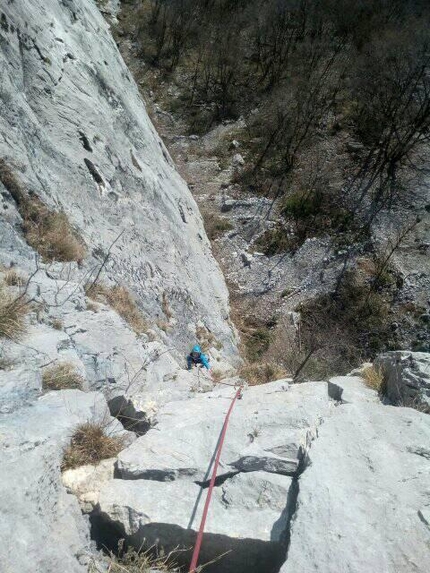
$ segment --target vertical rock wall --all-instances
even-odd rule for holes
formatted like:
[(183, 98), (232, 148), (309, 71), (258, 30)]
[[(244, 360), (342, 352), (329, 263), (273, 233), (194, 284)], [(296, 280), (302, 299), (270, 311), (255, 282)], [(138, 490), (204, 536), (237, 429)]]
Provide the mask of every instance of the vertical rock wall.
[[(165, 318), (162, 309), (163, 292), (172, 313), (170, 343), (182, 352), (195, 338), (195, 327), (199, 322), (207, 327), (222, 345), (226, 355), (235, 355), (235, 337), (228, 321), (228, 295), (222, 274), (212, 255), (197, 207), (186, 185), (175, 170), (168, 153), (150, 121), (133, 79), (118, 51), (107, 24), (93, 0), (18, 0), (1, 2), (0, 14), (0, 156), (8, 162), (27, 190), (37, 195), (51, 208), (64, 210), (87, 244), (89, 253), (84, 265), (86, 271), (100, 263), (113, 241), (123, 232), (113, 248), (106, 270), (108, 278), (127, 284), (137, 297), (139, 304), (153, 322)], [(19, 257), (29, 260), (33, 255), (18, 240), (14, 231), (17, 225), (12, 199), (0, 184), (2, 194), (0, 206), (1, 263), (22, 262)]]

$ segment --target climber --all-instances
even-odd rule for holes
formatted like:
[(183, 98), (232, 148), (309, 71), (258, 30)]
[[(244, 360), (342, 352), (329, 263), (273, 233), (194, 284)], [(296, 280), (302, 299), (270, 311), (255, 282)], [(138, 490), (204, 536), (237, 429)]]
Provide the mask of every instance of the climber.
[(209, 358), (201, 351), (201, 347), (199, 345), (195, 345), (190, 353), (187, 357), (188, 370), (191, 370), (193, 365), (197, 366), (199, 364), (203, 366), (208, 370), (210, 369)]

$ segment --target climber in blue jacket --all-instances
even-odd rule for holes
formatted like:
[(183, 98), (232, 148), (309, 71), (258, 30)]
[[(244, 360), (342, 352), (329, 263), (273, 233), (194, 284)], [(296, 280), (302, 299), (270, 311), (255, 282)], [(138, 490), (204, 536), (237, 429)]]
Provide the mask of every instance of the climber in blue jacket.
[(188, 370), (191, 370), (193, 365), (197, 365), (200, 364), (208, 370), (210, 369), (209, 360), (207, 356), (201, 351), (201, 347), (199, 345), (195, 345), (190, 353), (187, 357)]

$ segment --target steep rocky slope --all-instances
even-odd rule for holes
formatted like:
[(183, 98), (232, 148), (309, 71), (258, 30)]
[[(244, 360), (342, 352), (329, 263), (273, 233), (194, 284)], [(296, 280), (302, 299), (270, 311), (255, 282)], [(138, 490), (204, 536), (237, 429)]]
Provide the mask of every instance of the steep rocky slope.
[[(6, 2), (2, 7), (1, 44), (0, 156), (10, 163), (26, 188), (52, 208), (64, 210), (85, 241), (90, 255), (85, 261), (82, 275), (101, 262), (109, 247), (123, 230), (113, 247), (107, 269), (109, 278), (125, 283), (134, 291), (140, 305), (153, 322), (165, 317), (161, 307), (163, 295), (168, 302), (172, 313), (170, 341), (183, 351), (192, 340), (196, 322), (202, 321), (225, 348), (225, 354), (234, 354), (234, 337), (228, 322), (227, 291), (220, 271), (212, 256), (199, 213), (190, 193), (174, 168), (168, 153), (149, 120), (136, 86), (119, 53), (95, 2), (82, 0), (60, 2), (54, 0), (41, 4), (35, 1)], [(18, 222), (13, 202), (7, 193), (2, 193), (2, 264), (13, 262), (22, 267), (31, 254), (12, 230)]]
[[(195, 203), (148, 118), (138, 90), (115, 45), (107, 25), (93, 0), (8, 0), (0, 6), (0, 313), (0, 535), (0, 570), (10, 573), (104, 572), (109, 569), (97, 547), (116, 548), (119, 537), (140, 549), (143, 539), (168, 549), (181, 546), (180, 557), (186, 564), (200, 518), (209, 475), (209, 465), (235, 385), (241, 383), (232, 366), (237, 361), (236, 335), (228, 319), (227, 287), (214, 259)], [(365, 387), (359, 375), (295, 385), (288, 378), (245, 390), (233, 413), (203, 545), (202, 561), (215, 560), (207, 570), (216, 573), (233, 572), (324, 571), (424, 573), (430, 539), (428, 482), (430, 419), (424, 412), (382, 404), (376, 392)], [(63, 211), (84, 243), (86, 253), (78, 261), (60, 262), (41, 257), (25, 240), (27, 221), (17, 198), (17, 184), (31, 201), (38, 197), (50, 210)], [(94, 424), (122, 447), (100, 463), (61, 470), (64, 453), (82, 425)], [(399, 369), (400, 356), (385, 356), (399, 399), (410, 395), (414, 387), (423, 404), (428, 403), (428, 355), (410, 355)], [(92, 301), (88, 287), (97, 278), (98, 287), (127, 286), (137, 301), (139, 328), (132, 327), (107, 296)], [(205, 342), (224, 385), (216, 386), (198, 371), (184, 371), (183, 351), (198, 338)], [(48, 373), (65, 365), (74, 372), (70, 388)], [(103, 11), (114, 15), (118, 1), (101, 2)]]
[[(259, 177), (256, 168), (254, 120), (266, 109), (267, 100), (254, 95), (245, 82), (244, 91), (236, 102), (239, 118), (220, 121), (214, 114), (213, 122), (200, 126), (199, 136), (194, 133), (191, 119), (211, 113), (217, 105), (190, 95), (189, 90), (199, 66), (198, 51), (184, 47), (179, 67), (166, 65), (154, 56), (152, 43), (161, 29), (154, 24), (157, 2), (123, 1), (114, 32), (120, 49), (140, 88), (154, 122), (182, 175), (188, 183), (202, 211), (215, 255), (225, 273), (244, 342), (250, 341), (249, 358), (255, 360), (255, 347), (259, 348), (265, 360), (280, 363), (293, 374), (312, 347), (307, 338), (320, 347), (301, 373), (307, 376), (331, 375), (340, 369), (346, 372), (364, 356), (368, 358), (383, 350), (401, 348), (428, 351), (428, 330), (430, 274), (429, 262), (430, 228), (428, 164), (428, 149), (423, 148), (416, 159), (420, 169), (406, 174), (398, 200), (381, 210), (363, 244), (354, 235), (354, 222), (347, 223), (351, 237), (332, 232), (324, 219), (325, 207), (313, 232), (300, 240), (295, 217), (288, 217), (288, 225), (282, 212), (286, 199), (321, 186), (323, 194), (347, 189), (367, 151), (349, 122), (344, 122), (347, 110), (336, 107), (321, 121), (312, 142), (298, 153), (297, 172), (273, 179), (270, 185)], [(340, 318), (328, 335), (319, 325), (318, 309), (331, 297), (346, 260), (360, 287), (372, 285), (378, 264), (386, 258), (399, 236), (418, 217), (421, 221), (411, 228), (389, 258), (383, 275), (385, 280), (374, 297), (383, 306), (387, 302), (383, 328), (373, 337), (372, 328), (364, 329), (361, 337), (347, 332)], [(337, 327), (343, 331), (343, 350), (330, 343)], [(195, 16), (194, 26), (205, 37), (199, 16)], [(292, 13), (297, 5), (281, 3), (280, 8)], [(278, 3), (264, 2), (261, 11), (262, 22), (267, 8)], [(239, 86), (243, 79), (233, 67), (232, 76)], [(332, 123), (334, 115), (339, 120), (328, 135), (325, 128)], [(335, 199), (336, 207), (344, 206), (341, 192)], [(252, 44), (252, 35), (243, 30), (243, 37)], [(344, 108), (353, 108), (356, 102), (346, 100)], [(285, 345), (295, 347), (291, 353), (284, 352)], [(241, 58), (240, 63), (253, 61), (250, 56)], [(232, 23), (239, 16), (232, 7)], [(273, 19), (282, 27), (283, 20), (280, 16)], [(193, 36), (190, 32), (187, 42), (193, 46)], [(370, 2), (365, 10), (371, 11), (375, 9)], [(363, 316), (357, 316), (357, 323), (363, 324)], [(243, 24), (246, 28), (247, 17), (245, 9)], [(300, 318), (302, 337), (297, 331)], [(302, 6), (304, 14), (311, 5)], [(251, 22), (260, 22), (256, 14)]]

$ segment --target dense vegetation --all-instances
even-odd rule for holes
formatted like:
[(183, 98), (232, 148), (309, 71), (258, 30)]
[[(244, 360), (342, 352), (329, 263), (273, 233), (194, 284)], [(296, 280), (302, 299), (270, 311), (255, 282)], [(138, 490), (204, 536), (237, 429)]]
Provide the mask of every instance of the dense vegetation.
[[(167, 103), (171, 111), (185, 119), (189, 133), (204, 133), (222, 121), (243, 119), (238, 137), (248, 160), (236, 179), (243, 188), (275, 199), (279, 215), (279, 225), (257, 238), (255, 246), (269, 255), (297, 250), (308, 236), (328, 235), (344, 254), (344, 267), (335, 292), (301, 309), (304, 321), (302, 350), (298, 353), (303, 360), (317, 345), (308, 343), (319, 332), (323, 341), (340, 327), (350, 326), (351, 336), (344, 354), (351, 355), (345, 362), (355, 363), (360, 352), (367, 356), (390, 345), (391, 335), (387, 330), (386, 313), (396, 292), (396, 284), (381, 284), (381, 277), (387, 273), (390, 256), (379, 271), (380, 255), (373, 250), (370, 239), (371, 226), (380, 212), (405, 196), (422, 171), (420, 152), (430, 135), (430, 3), (425, 0), (143, 0), (138, 15), (137, 38), (141, 57), (177, 89)], [(350, 260), (364, 253), (373, 272), (350, 273)], [(415, 223), (408, 221), (397, 237), (403, 239)], [(251, 347), (261, 329), (252, 325)], [(271, 344), (257, 340), (262, 348)]]
[[(430, 4), (423, 0), (144, 0), (139, 14), (138, 36), (141, 54), (145, 61), (158, 68), (179, 86), (179, 95), (170, 105), (186, 117), (190, 132), (204, 133), (217, 123), (227, 119), (245, 118), (246, 127), (241, 136), (247, 146), (248, 156), (247, 169), (241, 174), (240, 183), (271, 197), (283, 198), (280, 211), (285, 223), (260, 240), (260, 246), (269, 254), (295, 249), (309, 236), (331, 231), (336, 236), (349, 234), (349, 243), (361, 242), (380, 209), (393, 202), (404, 189), (403, 167), (415, 168), (414, 153), (428, 139), (430, 131)], [(332, 175), (339, 169), (340, 134), (346, 134), (357, 143), (351, 146), (349, 161), (341, 164), (342, 174), (336, 181)]]

